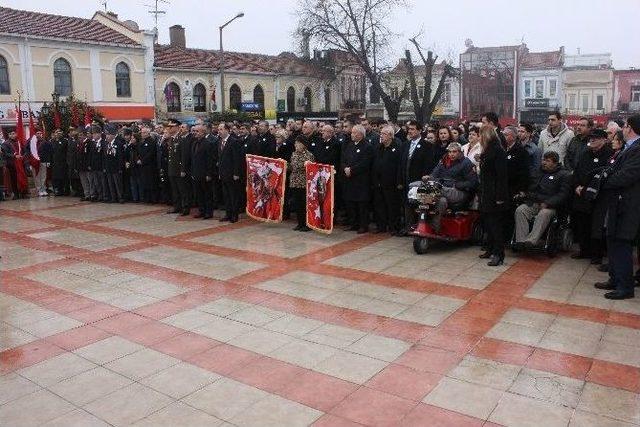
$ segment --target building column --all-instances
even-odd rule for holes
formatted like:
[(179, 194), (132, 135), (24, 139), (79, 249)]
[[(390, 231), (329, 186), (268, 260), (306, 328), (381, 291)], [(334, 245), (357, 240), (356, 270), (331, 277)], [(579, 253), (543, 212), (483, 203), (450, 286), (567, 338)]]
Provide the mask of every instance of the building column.
[(93, 98), (92, 102), (99, 102), (103, 100), (103, 91), (101, 78), (100, 55), (98, 49), (90, 49), (90, 62), (91, 74)]

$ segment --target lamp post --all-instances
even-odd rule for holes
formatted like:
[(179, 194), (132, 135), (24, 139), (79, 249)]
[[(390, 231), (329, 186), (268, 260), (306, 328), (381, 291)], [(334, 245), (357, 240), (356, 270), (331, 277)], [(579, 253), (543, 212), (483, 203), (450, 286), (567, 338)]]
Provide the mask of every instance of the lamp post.
[(225, 108), (224, 77), (224, 56), (222, 36), (222, 32), (225, 27), (235, 20), (244, 16), (244, 12), (239, 12), (238, 14), (228, 21), (219, 27), (220, 54), (220, 78), (221, 98), (220, 103), (221, 101), (221, 112), (224, 112)]

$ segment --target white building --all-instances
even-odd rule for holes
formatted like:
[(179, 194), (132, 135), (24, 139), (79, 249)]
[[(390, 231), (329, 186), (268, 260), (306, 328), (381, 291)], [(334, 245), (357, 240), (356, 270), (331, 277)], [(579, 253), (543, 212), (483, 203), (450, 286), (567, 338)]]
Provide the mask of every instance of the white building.
[(613, 72), (611, 54), (591, 54), (587, 55), (569, 55), (565, 56), (563, 76), (564, 108), (567, 115), (594, 116), (607, 114), (611, 111), (613, 103)]
[(518, 96), (518, 105), (517, 103), (519, 121), (537, 124), (543, 124), (547, 122), (547, 118), (550, 112), (562, 109), (563, 105), (562, 69), (564, 53), (564, 47), (556, 51), (544, 52), (527, 52), (522, 57), (519, 71)]

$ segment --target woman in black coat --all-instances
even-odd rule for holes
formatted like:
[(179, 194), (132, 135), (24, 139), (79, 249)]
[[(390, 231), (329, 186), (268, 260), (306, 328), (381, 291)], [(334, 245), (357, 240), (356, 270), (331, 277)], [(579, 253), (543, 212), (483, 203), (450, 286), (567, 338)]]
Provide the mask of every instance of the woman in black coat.
[(480, 174), (479, 205), (483, 224), (488, 234), (487, 251), (479, 256), (482, 258), (491, 258), (487, 265), (494, 266), (502, 264), (504, 260), (504, 247), (505, 239), (503, 231), (503, 226), (505, 214), (509, 209), (508, 178), (506, 153), (502, 147), (501, 142), (495, 131), (488, 126), (484, 126), (480, 131), (481, 143), (483, 150), (480, 156)]

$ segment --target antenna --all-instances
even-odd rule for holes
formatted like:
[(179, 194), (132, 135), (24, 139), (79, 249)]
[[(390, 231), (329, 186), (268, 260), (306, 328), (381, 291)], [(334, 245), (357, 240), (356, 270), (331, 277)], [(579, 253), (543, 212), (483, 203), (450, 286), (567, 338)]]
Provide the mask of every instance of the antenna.
[(106, 0), (102, 0), (104, 1), (100, 1), (103, 6), (106, 13), (108, 9), (108, 1)]
[(154, 5), (146, 4), (143, 5), (151, 9), (147, 12), (149, 13), (153, 15), (154, 15), (154, 19), (155, 25), (154, 29), (157, 34), (158, 28), (158, 19), (160, 15), (162, 15), (166, 14), (166, 10), (159, 10), (158, 6), (160, 2), (161, 3), (170, 4), (170, 0), (154, 0)]

